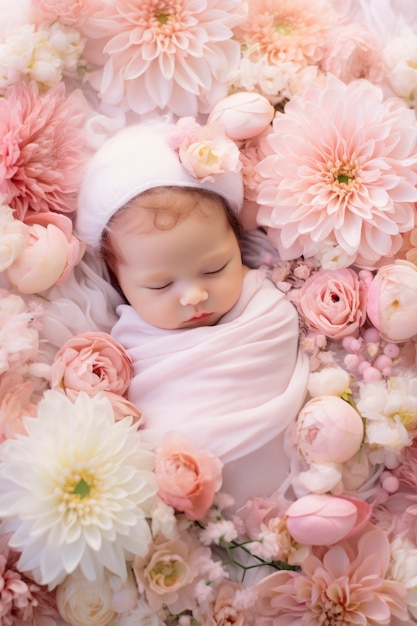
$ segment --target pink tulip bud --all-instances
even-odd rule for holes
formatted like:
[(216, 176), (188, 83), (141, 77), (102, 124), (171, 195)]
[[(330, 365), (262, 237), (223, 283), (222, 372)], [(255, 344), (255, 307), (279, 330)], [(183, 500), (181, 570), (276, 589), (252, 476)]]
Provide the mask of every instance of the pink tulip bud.
[(342, 463), (350, 459), (359, 450), (363, 437), (363, 424), (360, 415), (349, 403), (337, 396), (323, 395), (314, 398), (305, 404), (298, 416), (296, 427), (296, 442), (300, 453), (308, 463)]
[(390, 342), (403, 342), (417, 335), (417, 266), (407, 261), (398, 260), (392, 264), (381, 267), (377, 272), (368, 288), (367, 311), (369, 319), (384, 339)]
[(220, 122), (223, 126), (228, 137), (236, 141), (248, 139), (255, 137), (265, 130), (271, 122), (275, 114), (274, 108), (266, 98), (260, 94), (248, 92), (239, 92), (226, 97), (218, 102), (211, 111), (208, 122)]
[(358, 510), (353, 502), (340, 497), (323, 494), (310, 494), (295, 501), (286, 511), (288, 531), (297, 542), (309, 545), (331, 545), (338, 542), (348, 535), (355, 526), (358, 516)]

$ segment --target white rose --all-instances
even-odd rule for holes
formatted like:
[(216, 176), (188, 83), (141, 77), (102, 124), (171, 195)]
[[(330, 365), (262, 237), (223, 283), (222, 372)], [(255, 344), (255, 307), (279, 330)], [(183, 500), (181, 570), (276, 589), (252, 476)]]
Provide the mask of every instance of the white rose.
[(14, 262), (24, 249), (27, 240), (29, 228), (21, 221), (13, 217), (13, 211), (9, 206), (0, 206), (0, 272), (4, 271)]
[(406, 599), (408, 608), (413, 618), (417, 619), (417, 549), (415, 545), (411, 543), (408, 539), (400, 537), (396, 537), (391, 544), (391, 561), (390, 576), (396, 581), (404, 585), (407, 591), (407, 597)]
[(79, 573), (75, 572), (67, 577), (62, 584), (57, 587), (56, 599), (59, 612), (62, 618), (67, 622), (73, 626), (107, 626), (114, 617), (115, 613), (111, 606), (113, 593), (108, 580), (105, 578), (99, 582), (95, 582), (89, 581)]
[(348, 389), (350, 382), (350, 376), (343, 368), (337, 367), (329, 367), (310, 374), (308, 384), (308, 390), (311, 396), (315, 397), (323, 395), (330, 395), (339, 396)]

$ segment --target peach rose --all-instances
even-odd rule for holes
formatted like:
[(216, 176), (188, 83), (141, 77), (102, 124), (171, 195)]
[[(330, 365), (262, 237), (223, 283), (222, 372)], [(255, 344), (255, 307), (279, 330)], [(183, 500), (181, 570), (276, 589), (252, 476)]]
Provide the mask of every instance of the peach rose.
[(237, 141), (250, 139), (260, 134), (269, 126), (275, 114), (275, 110), (271, 103), (262, 95), (254, 92), (248, 92), (244, 91), (235, 93), (224, 98), (217, 103), (213, 108), (208, 119), (208, 123), (216, 122), (220, 122), (229, 138)]
[(298, 416), (296, 426), (296, 442), (300, 455), (309, 463), (334, 463), (339, 464), (345, 462), (359, 451), (363, 439), (364, 431), (363, 422), (358, 412), (347, 402), (336, 396), (317, 396), (305, 404)]
[(163, 501), (179, 511), (186, 513), (189, 518), (197, 520), (203, 517), (212, 504), (215, 493), (220, 488), (222, 480), (222, 463), (208, 451), (198, 449), (190, 442), (182, 438), (177, 438), (173, 435), (162, 442), (156, 451), (156, 458), (155, 471), (159, 489), (159, 495)]
[(75, 336), (63, 344), (57, 353), (51, 367), (51, 388), (62, 388), (66, 391), (84, 391), (91, 394), (100, 391), (108, 391), (122, 396), (127, 390), (131, 380), (132, 372), (131, 358), (121, 345), (105, 332), (85, 332)]
[(372, 280), (368, 288), (368, 296), (367, 311), (369, 319), (384, 339), (390, 342), (403, 342), (417, 335), (417, 266), (407, 261), (398, 260), (392, 264), (381, 267)]
[(213, 600), (207, 604), (205, 604), (195, 612), (198, 622), (202, 626), (253, 626), (253, 610), (247, 606), (241, 606), (242, 602), (236, 602), (237, 593), (248, 596), (248, 590), (244, 590), (242, 584), (226, 581), (215, 589), (215, 596)]
[(64, 282), (81, 259), (85, 250), (85, 245), (72, 235), (72, 223), (70, 219), (63, 215), (52, 213), (41, 213), (26, 218), (25, 222), (29, 227), (26, 246), (16, 259), (7, 269), (7, 276), (10, 283), (18, 289), (21, 293), (30, 294), (42, 292), (56, 284)]
[(366, 319), (366, 290), (365, 285), (354, 270), (347, 268), (333, 270), (321, 270), (311, 276), (299, 291), (297, 306), (307, 325), (322, 334), (333, 339), (339, 339), (352, 334), (362, 326)]

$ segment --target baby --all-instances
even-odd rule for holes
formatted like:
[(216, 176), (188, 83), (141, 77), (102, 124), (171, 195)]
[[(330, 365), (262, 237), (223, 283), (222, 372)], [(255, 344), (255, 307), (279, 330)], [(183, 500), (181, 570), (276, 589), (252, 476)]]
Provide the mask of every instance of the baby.
[(243, 202), (243, 185), (239, 172), (224, 172), (209, 180), (195, 177), (186, 171), (177, 154), (168, 143), (171, 126), (164, 123), (148, 123), (127, 128), (108, 140), (92, 159), (81, 190), (77, 218), (77, 234), (87, 243), (99, 249), (127, 302), (117, 308), (118, 320), (111, 334), (128, 350), (133, 359), (134, 373), (128, 399), (139, 407), (145, 418), (144, 437), (157, 444), (168, 431), (180, 432), (200, 447), (209, 449), (224, 462), (223, 490), (232, 494), (238, 507), (251, 496), (270, 496), (288, 477), (290, 464), (284, 450), (284, 431), (295, 417), (304, 399), (309, 365), (298, 349), (298, 319), (294, 307), (261, 271), (247, 268), (242, 260), (237, 216)]

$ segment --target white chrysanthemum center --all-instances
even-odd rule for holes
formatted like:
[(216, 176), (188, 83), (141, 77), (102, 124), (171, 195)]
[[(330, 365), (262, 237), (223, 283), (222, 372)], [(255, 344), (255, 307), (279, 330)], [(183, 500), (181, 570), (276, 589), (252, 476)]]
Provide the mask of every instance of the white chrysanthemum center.
[(343, 197), (348, 195), (352, 192), (358, 190), (361, 183), (359, 165), (357, 160), (345, 157), (341, 160), (331, 161), (326, 164), (325, 180), (326, 184), (330, 185), (331, 189), (339, 195)]
[(102, 494), (103, 482), (98, 475), (87, 467), (77, 468), (71, 467), (64, 470), (55, 489), (55, 495), (58, 500), (58, 512), (63, 515), (76, 513), (79, 522), (83, 523), (90, 517), (91, 513), (97, 514), (102, 511)]

